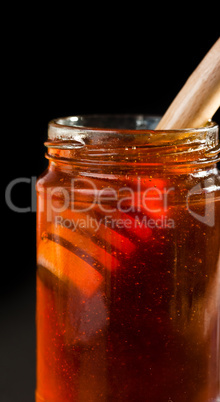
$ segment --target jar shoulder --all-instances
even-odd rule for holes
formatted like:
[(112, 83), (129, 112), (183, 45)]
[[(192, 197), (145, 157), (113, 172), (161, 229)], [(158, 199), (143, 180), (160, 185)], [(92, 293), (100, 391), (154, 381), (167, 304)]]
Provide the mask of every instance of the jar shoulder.
[(71, 181), (77, 177), (79, 176), (79, 171), (78, 173), (75, 169), (68, 165), (67, 165), (66, 169), (64, 166), (62, 169), (60, 167), (58, 168), (49, 164), (48, 166), (37, 179), (36, 186), (36, 190), (39, 191), (42, 189), (49, 187), (53, 188), (54, 187), (71, 187)]
[(74, 170), (64, 171), (48, 168), (38, 177), (36, 184), (36, 190), (39, 191), (47, 187), (71, 187), (72, 180), (76, 179), (80, 181), (76, 187), (80, 187), (80, 183), (85, 185), (85, 180), (88, 182), (91, 180), (97, 189), (102, 188), (106, 186), (115, 188), (116, 187), (124, 186), (126, 181), (127, 186), (131, 185), (132, 189), (137, 180), (143, 185), (144, 183), (144, 188), (147, 187), (147, 179), (149, 179), (149, 186), (153, 187), (157, 185), (158, 181), (162, 183), (165, 187), (169, 186), (173, 186), (178, 193), (178, 190), (182, 192), (186, 191), (193, 186), (200, 184), (203, 189), (214, 185), (216, 189), (220, 189), (220, 171), (217, 167), (191, 173), (177, 174), (171, 174), (167, 172), (156, 172), (146, 170), (144, 173), (143, 171), (138, 175), (134, 170), (134, 174), (129, 174), (129, 177), (124, 171), (122, 175), (117, 175), (117, 181), (115, 175), (108, 174), (108, 175), (97, 173), (90, 174), (86, 173), (86, 180), (83, 172), (81, 172)]

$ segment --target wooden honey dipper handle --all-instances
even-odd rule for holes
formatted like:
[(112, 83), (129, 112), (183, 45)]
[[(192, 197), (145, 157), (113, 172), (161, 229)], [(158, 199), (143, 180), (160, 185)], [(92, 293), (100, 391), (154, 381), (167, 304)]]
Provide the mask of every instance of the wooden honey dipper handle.
[(188, 79), (185, 84), (171, 104), (156, 128), (157, 130), (191, 128), (202, 127), (211, 119), (219, 107), (220, 105), (220, 37), (206, 55)]

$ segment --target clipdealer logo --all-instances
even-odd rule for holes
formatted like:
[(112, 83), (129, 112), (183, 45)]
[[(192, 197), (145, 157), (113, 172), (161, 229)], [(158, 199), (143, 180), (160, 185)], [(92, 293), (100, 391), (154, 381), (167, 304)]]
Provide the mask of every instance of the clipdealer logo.
[[(161, 207), (165, 213), (168, 209), (168, 197), (171, 192), (175, 195), (175, 187), (158, 189), (148, 187), (143, 194), (141, 190), (141, 181), (139, 177), (136, 192), (138, 203), (135, 209), (132, 205), (133, 195), (134, 190), (128, 187), (124, 187), (119, 189), (118, 193), (124, 194), (124, 198), (122, 197), (117, 199), (117, 193), (115, 189), (107, 187), (101, 190), (97, 189), (93, 182), (87, 179), (80, 179), (81, 182), (90, 183), (90, 195), (93, 194), (93, 199), (88, 209), (78, 209), (78, 206), (74, 208), (74, 212), (86, 212), (91, 209), (94, 205), (99, 205), (100, 209), (105, 215), (115, 211), (112, 209), (105, 209), (105, 202), (108, 201), (111, 205), (111, 201), (118, 201), (117, 208), (115, 209), (126, 213), (133, 212), (140, 212), (140, 206), (141, 204), (146, 212), (155, 213), (160, 213)], [(214, 183), (214, 179), (205, 179), (203, 187), (200, 183), (190, 189), (186, 197), (186, 207), (189, 213), (194, 218), (198, 221), (208, 226), (213, 227), (215, 223), (215, 193), (216, 187)], [(17, 213), (23, 213), (36, 212), (36, 188), (37, 176), (23, 177), (16, 178), (9, 182), (5, 190), (5, 202), (9, 209)], [(48, 221), (51, 221), (54, 212), (59, 214), (68, 209), (72, 200), (70, 195), (66, 188), (62, 187), (50, 187), (46, 190), (51, 202), (47, 207)], [(30, 201), (29, 205), (19, 206), (13, 201), (13, 192), (16, 187), (16, 192), (21, 184), (29, 185), (30, 197)], [(193, 209), (194, 202), (193, 199), (203, 196), (204, 214), (200, 214)], [(63, 200), (63, 204), (58, 207), (52, 203), (53, 195), (57, 193), (62, 194)], [(123, 200), (128, 200), (130, 196), (130, 207), (126, 209), (123, 205)], [(75, 191), (80, 191), (79, 186)], [(73, 182), (73, 189), (75, 192), (74, 185), (74, 179)]]
[[(23, 213), (36, 212), (36, 187), (37, 177), (35, 176), (30, 177), (32, 178), (22, 177), (16, 178), (9, 182), (6, 188), (5, 193), (5, 201), (10, 210), (17, 213)], [(15, 204), (12, 199), (12, 192), (16, 187), (16, 191), (19, 184), (25, 184), (30, 186), (30, 198), (31, 202), (29, 206), (20, 207)]]
[[(190, 189), (188, 192), (186, 200), (186, 204), (188, 212), (197, 220), (202, 223), (210, 227), (213, 227), (215, 223), (215, 193), (216, 187), (213, 179), (207, 179), (205, 180), (204, 181), (204, 190), (202, 187), (201, 183), (198, 184)], [(198, 196), (202, 196), (200, 195), (204, 195), (205, 199), (204, 204), (204, 215), (201, 215), (194, 211), (190, 208), (190, 201), (193, 197)]]

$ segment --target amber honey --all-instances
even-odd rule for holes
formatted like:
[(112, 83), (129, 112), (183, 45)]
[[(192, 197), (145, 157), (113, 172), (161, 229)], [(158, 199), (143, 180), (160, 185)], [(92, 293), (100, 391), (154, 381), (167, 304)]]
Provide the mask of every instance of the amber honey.
[[(220, 179), (216, 164), (218, 156), (218, 142), (217, 129), (215, 125), (194, 132), (158, 133), (148, 128), (127, 128), (124, 120), (119, 124), (126, 128), (92, 129), (75, 125), (75, 120), (67, 119), (60, 122), (51, 123), (52, 133), (47, 142), (49, 163), (47, 171), (38, 179), (37, 262), (37, 380), (36, 401), (58, 402), (81, 401), (211, 402), (217, 402), (220, 396), (219, 371), (220, 354), (219, 350), (220, 222)], [(57, 136), (57, 130), (63, 133), (64, 137)], [(132, 119), (138, 122), (141, 116)]]

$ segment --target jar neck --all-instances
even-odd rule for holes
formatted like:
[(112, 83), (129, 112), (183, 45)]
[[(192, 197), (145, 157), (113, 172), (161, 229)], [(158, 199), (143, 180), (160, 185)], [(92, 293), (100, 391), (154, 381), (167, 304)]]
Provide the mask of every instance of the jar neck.
[(205, 127), (199, 129), (173, 130), (161, 131), (145, 129), (139, 130), (90, 128), (75, 126), (57, 126), (57, 123), (50, 123), (49, 130), (48, 140), (45, 144), (48, 148), (46, 156), (50, 161), (50, 165), (65, 170), (77, 169), (84, 169), (89, 172), (101, 170), (108, 172), (125, 171), (160, 170), (179, 171), (177, 172), (205, 169), (206, 167), (215, 165), (220, 159), (219, 134), (217, 125), (211, 122)]

